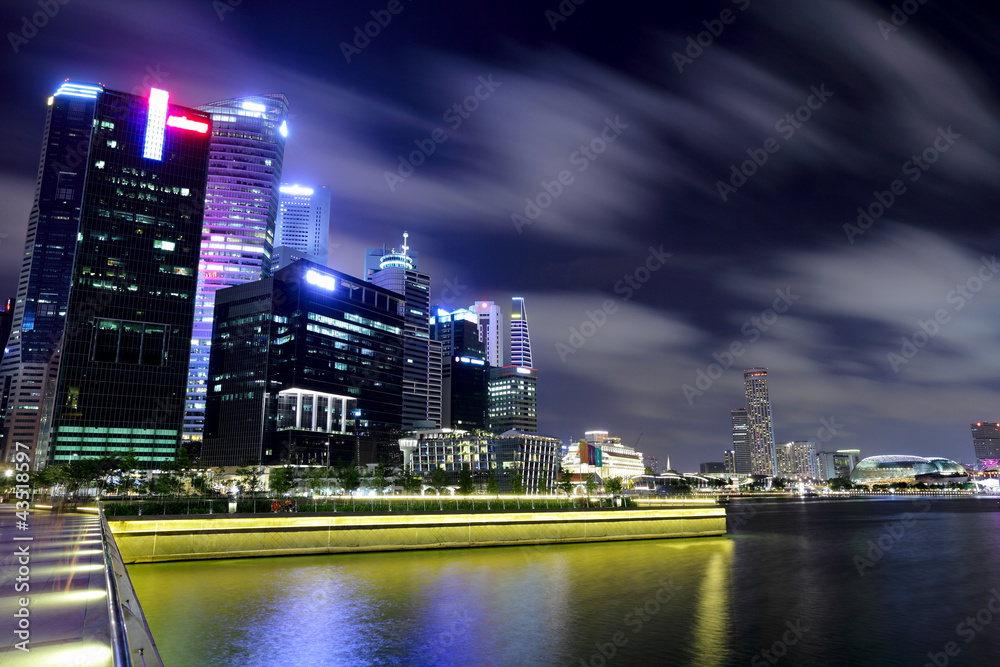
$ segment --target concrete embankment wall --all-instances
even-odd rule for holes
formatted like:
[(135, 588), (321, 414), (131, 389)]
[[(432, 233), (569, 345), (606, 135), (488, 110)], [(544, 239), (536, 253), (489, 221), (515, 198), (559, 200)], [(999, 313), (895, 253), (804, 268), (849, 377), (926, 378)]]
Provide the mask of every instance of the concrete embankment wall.
[(400, 513), (365, 515), (307, 515), (180, 517), (155, 517), (108, 521), (124, 563), (129, 563), (350, 552), (450, 548), (712, 536), (725, 534), (725, 508), (713, 505), (692, 508), (462, 513)]

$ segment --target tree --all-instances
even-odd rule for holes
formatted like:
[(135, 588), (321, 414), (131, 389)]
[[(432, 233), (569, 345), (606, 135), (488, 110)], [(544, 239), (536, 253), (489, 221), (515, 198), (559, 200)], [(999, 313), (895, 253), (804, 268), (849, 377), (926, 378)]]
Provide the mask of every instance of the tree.
[(848, 490), (852, 489), (854, 486), (850, 479), (838, 477), (829, 480), (828, 484), (828, 488), (833, 491)]
[(372, 471), (371, 480), (373, 489), (376, 493), (381, 495), (387, 486), (391, 485), (394, 479), (393, 468), (386, 463), (384, 459), (380, 459)]
[(780, 477), (775, 477), (772, 481), (772, 487), (775, 489), (786, 489), (788, 480)]
[(296, 482), (294, 474), (294, 470), (291, 466), (288, 465), (272, 470), (269, 477), (269, 487), (272, 492), (278, 495), (282, 495), (294, 488)]
[(458, 487), (458, 493), (462, 495), (471, 495), (475, 489), (475, 485), (470, 471), (467, 465), (463, 463), (462, 468), (460, 473)]
[(323, 488), (329, 475), (329, 469), (322, 467), (308, 469), (304, 474), (307, 487), (314, 495)]
[(423, 481), (421, 477), (415, 474), (411, 467), (405, 466), (398, 477), (400, 485), (405, 494), (414, 494), (421, 489)]
[(439, 496), (449, 484), (450, 481), (446, 472), (443, 468), (435, 467), (430, 476), (429, 482), (431, 487), (434, 488)]
[(511, 485), (512, 493), (515, 495), (519, 495), (524, 493), (523, 476), (520, 470), (516, 470), (512, 477)]
[(559, 481), (557, 485), (559, 489), (568, 496), (571, 496), (573, 485), (571, 472), (567, 470), (563, 470), (560, 475)]
[(258, 464), (247, 465), (245, 463), (244, 466), (236, 469), (235, 473), (238, 479), (240, 490), (245, 493), (249, 493), (253, 498), (262, 488), (263, 467)]
[(590, 473), (587, 477), (584, 482), (588, 497), (593, 493), (597, 486), (597, 481), (594, 474)]
[(491, 469), (488, 477), (486, 489), (488, 494), (493, 495), (499, 495), (499, 486), (497, 481), (493, 470)]
[(621, 477), (613, 477), (615, 478), (608, 479), (605, 483), (605, 491), (608, 493), (613, 495), (621, 492), (623, 487), (623, 483)]
[(339, 486), (343, 489), (346, 494), (351, 494), (360, 487), (361, 476), (354, 461), (347, 465), (342, 461), (337, 464), (334, 474)]

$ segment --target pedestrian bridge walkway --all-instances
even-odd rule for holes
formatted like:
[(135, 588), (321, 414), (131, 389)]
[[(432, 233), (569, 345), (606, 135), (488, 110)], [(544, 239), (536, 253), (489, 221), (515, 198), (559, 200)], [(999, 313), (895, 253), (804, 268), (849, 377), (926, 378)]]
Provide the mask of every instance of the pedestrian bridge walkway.
[(0, 504), (0, 667), (95, 667), (129, 665), (161, 665), (113, 540), (102, 539), (102, 521), (97, 510), (57, 513), (44, 509), (33, 509), (26, 517), (17, 514), (14, 503)]

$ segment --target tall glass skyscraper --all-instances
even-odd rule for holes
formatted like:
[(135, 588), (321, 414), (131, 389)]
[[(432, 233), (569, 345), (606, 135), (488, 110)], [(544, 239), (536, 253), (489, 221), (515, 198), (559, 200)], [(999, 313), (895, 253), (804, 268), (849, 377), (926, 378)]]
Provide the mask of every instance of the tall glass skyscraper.
[(737, 474), (751, 474), (752, 470), (748, 415), (747, 408), (731, 410), (731, 419), (733, 450), (733, 472)]
[(751, 474), (774, 476), (776, 472), (775, 444), (767, 381), (767, 368), (752, 368), (744, 371), (745, 390), (747, 405), (747, 416), (750, 450)]
[(66, 83), (50, 98), (34, 205), (30, 215), (15, 314), (2, 370), (5, 458), (14, 442), (27, 444), (36, 462), (56, 462), (134, 451), (145, 467), (156, 467), (174, 458), (180, 441), (184, 391), (191, 334), (211, 119), (197, 110), (170, 104), (168, 91), (152, 88), (147, 99), (94, 85)]
[(503, 315), (501, 309), (492, 301), (478, 301), (467, 308), (478, 316), (480, 338), (484, 346), (488, 364), (493, 367), (503, 367), (504, 350), (502, 337), (503, 325)]
[(274, 242), (283, 156), (287, 129), (288, 104), (284, 95), (270, 94), (225, 100), (198, 107), (212, 117), (211, 149), (205, 193), (204, 223), (201, 235), (201, 254), (198, 269), (193, 337), (190, 342), (190, 361), (186, 399), (183, 437), (186, 442), (200, 442), (203, 436), (208, 370), (216, 290), (258, 280), (271, 274), (271, 258)]
[(533, 368), (528, 325), (523, 297), (513, 297), (512, 302), (510, 329), (510, 365)]
[(404, 239), (400, 251), (382, 249), (376, 268), (373, 264), (379, 249), (366, 249), (366, 280), (403, 296), (405, 303), (403, 386), (403, 429), (412, 429), (418, 426), (439, 428), (442, 424), (442, 343), (430, 338), (430, 300), (431, 276), (419, 272), (416, 257), (410, 254), (407, 242), (408, 234), (404, 232)]
[(328, 264), (328, 248), (331, 194), (326, 186), (315, 188), (296, 185), (282, 184), (280, 190), (275, 236), (275, 246), (288, 246), (308, 255), (315, 261), (322, 264)]

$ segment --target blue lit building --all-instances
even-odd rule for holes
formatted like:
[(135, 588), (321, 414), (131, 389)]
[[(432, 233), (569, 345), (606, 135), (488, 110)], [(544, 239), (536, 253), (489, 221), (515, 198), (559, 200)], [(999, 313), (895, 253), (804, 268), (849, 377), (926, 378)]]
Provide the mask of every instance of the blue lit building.
[(180, 440), (203, 210), (202, 196), (207, 172), (211, 120), (207, 114), (170, 103), (168, 91), (152, 88), (147, 99), (93, 85), (65, 83), (49, 100), (36, 197), (29, 220), (24, 259), (12, 328), (3, 365), (5, 456), (14, 441), (28, 444), (34, 461), (56, 462), (134, 451), (145, 468), (173, 460)]
[(441, 342), (443, 359), (442, 400), (442, 426), (460, 429), (487, 429), (489, 400), (488, 388), (489, 366), (486, 361), (484, 347), (479, 338), (478, 316), (465, 309), (459, 309), (452, 312), (436, 307), (430, 320), (431, 338)]
[(275, 234), (275, 246), (288, 246), (308, 255), (320, 264), (329, 264), (328, 251), (331, 195), (329, 189), (325, 186), (317, 188), (301, 186), (294, 184), (282, 184), (279, 189), (279, 200)]
[(403, 300), (399, 294), (304, 259), (275, 272), (272, 277), (217, 292), (202, 461), (210, 465), (240, 465), (246, 463), (316, 463), (393, 461), (399, 457), (398, 440), (402, 432), (403, 344)]
[(205, 203), (193, 333), (191, 342), (184, 425), (184, 440), (196, 444), (202, 439), (215, 294), (220, 289), (258, 280), (271, 275), (273, 250), (279, 205), (279, 191), (287, 126), (288, 103), (284, 95), (270, 94), (218, 101), (198, 108), (212, 117), (211, 149), (207, 182), (204, 191)]

